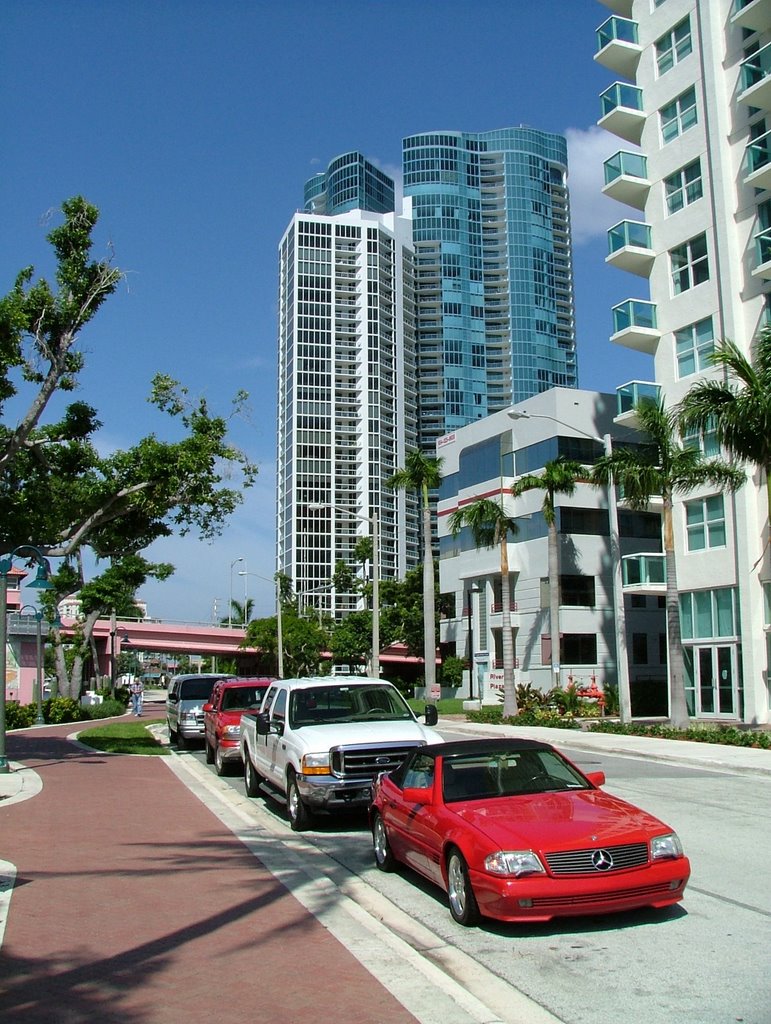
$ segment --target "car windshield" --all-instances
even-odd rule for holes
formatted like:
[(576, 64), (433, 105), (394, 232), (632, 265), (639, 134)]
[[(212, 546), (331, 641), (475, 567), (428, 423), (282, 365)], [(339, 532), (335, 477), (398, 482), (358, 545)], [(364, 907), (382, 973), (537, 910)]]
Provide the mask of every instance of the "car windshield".
[(292, 727), (358, 721), (409, 720), (413, 718), (409, 707), (396, 689), (389, 685), (374, 683), (372, 685), (362, 684), (338, 684), (299, 689), (291, 694), (289, 720)]
[(267, 687), (251, 686), (241, 686), (226, 689), (223, 695), (222, 707), (223, 711), (235, 710), (251, 708), (258, 706), (262, 699), (266, 691)]
[(551, 750), (529, 749), (484, 754), (479, 752), (444, 758), (442, 778), (444, 801), (449, 802), (569, 790), (587, 789), (591, 787), (584, 777), (556, 752)]

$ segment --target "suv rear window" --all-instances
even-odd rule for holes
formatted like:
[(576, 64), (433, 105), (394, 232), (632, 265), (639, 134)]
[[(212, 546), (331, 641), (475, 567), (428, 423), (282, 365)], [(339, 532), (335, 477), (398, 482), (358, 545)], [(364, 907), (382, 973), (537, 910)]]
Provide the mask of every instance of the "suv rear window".
[(179, 690), (179, 697), (183, 700), (201, 700), (208, 701), (211, 695), (216, 679), (202, 680), (183, 680), (180, 685)]

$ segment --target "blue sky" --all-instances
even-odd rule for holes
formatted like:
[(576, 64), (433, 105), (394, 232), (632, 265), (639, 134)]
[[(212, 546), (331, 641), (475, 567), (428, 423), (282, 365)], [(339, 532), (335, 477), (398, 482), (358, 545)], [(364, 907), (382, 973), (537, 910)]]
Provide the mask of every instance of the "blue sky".
[(170, 373), (224, 415), (237, 388), (249, 390), (251, 414), (233, 422), (233, 439), (260, 465), (260, 479), (220, 539), (208, 544), (191, 537), (158, 543), (149, 554), (178, 566), (173, 579), (143, 588), (150, 616), (209, 622), (215, 605), (224, 616), (230, 596), (254, 598), (256, 616), (273, 611), (277, 245), (294, 211), (301, 206), (304, 180), (340, 153), (357, 148), (391, 174), (399, 175), (402, 137), (431, 129), (480, 131), (522, 124), (567, 135), (569, 143), (580, 387), (611, 391), (630, 379), (652, 379), (652, 361), (609, 344), (612, 304), (643, 294), (644, 283), (605, 265), (606, 230), (628, 212), (600, 193), (603, 160), (623, 144), (596, 128), (600, 94), (613, 77), (593, 61), (596, 28), (612, 13), (596, 0), (213, 0), (133, 0), (130, 4), (103, 0), (5, 0), (0, 55), (3, 155), (0, 167), (0, 292), (7, 292), (22, 265), (50, 276), (51, 262), (45, 236), (64, 198), (81, 193), (101, 210), (94, 253), (104, 255), (110, 245), (127, 278), (80, 338), (88, 361), (79, 397), (96, 405), (104, 425), (98, 442), (106, 449), (129, 446), (149, 430), (170, 438), (169, 426), (145, 402), (154, 372)]

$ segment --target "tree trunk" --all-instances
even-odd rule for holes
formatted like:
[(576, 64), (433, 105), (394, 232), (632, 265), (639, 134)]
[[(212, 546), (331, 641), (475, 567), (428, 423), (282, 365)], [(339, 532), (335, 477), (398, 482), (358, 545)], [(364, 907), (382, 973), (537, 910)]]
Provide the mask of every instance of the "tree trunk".
[(671, 496), (664, 496), (663, 517), (664, 545), (666, 569), (666, 606), (668, 645), (668, 664), (670, 715), (670, 720), (673, 727), (683, 729), (689, 726), (689, 718), (685, 693), (685, 675), (680, 623), (680, 613), (673, 531), (672, 502)]
[(501, 584), (502, 606), (502, 643), (504, 686), (503, 717), (516, 716), (518, 712), (514, 674), (514, 648), (511, 627), (511, 598), (508, 553), (508, 536), (505, 531), (501, 541)]
[(424, 609), (424, 673), (427, 699), (432, 699), (436, 678), (436, 638), (434, 590), (435, 588), (433, 559), (431, 539), (431, 515), (430, 506), (425, 502), (423, 512), (423, 530), (424, 548), (423, 571)]
[(549, 587), (549, 603), (550, 611), (549, 616), (551, 647), (552, 686), (560, 686), (560, 624), (559, 617), (560, 595), (558, 534), (556, 520), (548, 525), (548, 565)]

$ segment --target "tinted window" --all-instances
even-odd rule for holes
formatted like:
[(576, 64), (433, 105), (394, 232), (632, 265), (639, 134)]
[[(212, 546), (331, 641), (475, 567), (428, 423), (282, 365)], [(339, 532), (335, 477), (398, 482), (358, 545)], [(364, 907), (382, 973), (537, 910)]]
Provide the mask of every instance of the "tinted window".
[(211, 695), (214, 686), (215, 680), (196, 680), (183, 680), (180, 685), (179, 690), (180, 698), (184, 700), (199, 700), (208, 701)]

